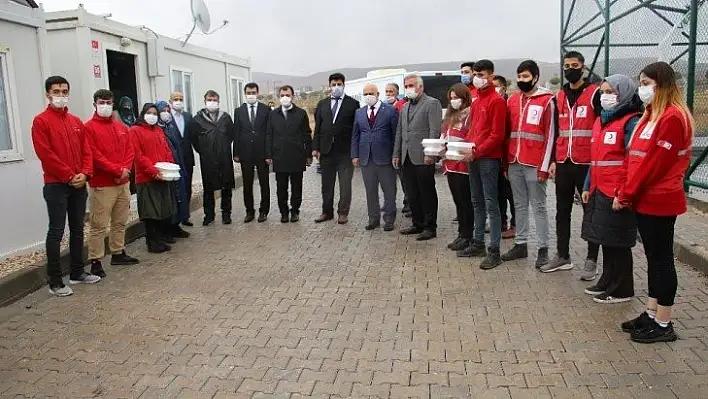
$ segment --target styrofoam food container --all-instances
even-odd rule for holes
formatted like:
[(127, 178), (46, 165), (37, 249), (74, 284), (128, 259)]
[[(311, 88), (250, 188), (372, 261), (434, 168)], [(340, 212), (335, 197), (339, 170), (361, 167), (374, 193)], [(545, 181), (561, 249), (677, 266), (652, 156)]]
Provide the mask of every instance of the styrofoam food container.
[(448, 140), (442, 139), (423, 139), (421, 143), (424, 147), (433, 146), (442, 146), (446, 144)]
[(444, 152), (444, 148), (437, 148), (433, 149), (429, 148), (424, 148), (424, 154), (427, 156), (439, 156)]
[(455, 161), (459, 161), (463, 159), (465, 155), (454, 152), (449, 151), (445, 154), (445, 158), (449, 160)]
[(448, 143), (456, 142), (460, 142), (464, 140), (464, 139), (459, 137), (453, 136), (449, 136), (447, 140), (448, 140)]
[(449, 150), (453, 150), (466, 153), (470, 151), (473, 147), (472, 143), (464, 142), (451, 142), (447, 144), (448, 151)]
[(167, 162), (157, 162), (154, 167), (158, 169), (158, 170), (167, 172), (168, 171), (178, 171), (180, 170), (180, 166), (176, 164)]

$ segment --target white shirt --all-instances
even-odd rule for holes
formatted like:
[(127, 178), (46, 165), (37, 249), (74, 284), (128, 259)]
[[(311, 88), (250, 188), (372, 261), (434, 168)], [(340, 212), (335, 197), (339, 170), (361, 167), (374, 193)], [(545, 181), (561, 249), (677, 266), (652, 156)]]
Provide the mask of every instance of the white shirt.
[(345, 93), (338, 99), (333, 98), (335, 97), (331, 97), (330, 105), (330, 109), (334, 108), (335, 103), (337, 103), (337, 107), (333, 116), (333, 123), (335, 122), (343, 101), (345, 97)]
[[(375, 116), (377, 115), (379, 110), (381, 106), (381, 102), (380, 100), (375, 103), (373, 111)], [(371, 107), (367, 105), (367, 114), (368, 118), (371, 118), (371, 111), (372, 113)]]
[(173, 109), (171, 109), (171, 113), (174, 120), (182, 137), (184, 137), (185, 122), (184, 119), (182, 112), (178, 112)]
[(288, 112), (291, 108), (292, 110), (293, 105), (291, 104), (290, 106), (286, 108), (287, 107), (281, 106), (282, 113), (287, 119), (287, 110)]
[(255, 119), (257, 115), (258, 106), (258, 102), (251, 104), (253, 105), (246, 103), (247, 109), (247, 113), (249, 117), (249, 121), (250, 120), (251, 114), (251, 110), (253, 110), (253, 118)]

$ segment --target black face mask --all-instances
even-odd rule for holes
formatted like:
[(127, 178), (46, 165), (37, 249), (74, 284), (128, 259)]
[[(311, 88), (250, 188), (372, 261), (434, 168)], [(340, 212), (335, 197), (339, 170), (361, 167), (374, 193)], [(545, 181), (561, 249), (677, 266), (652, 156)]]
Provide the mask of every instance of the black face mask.
[(569, 69), (564, 71), (564, 76), (566, 80), (573, 84), (577, 83), (582, 77), (583, 76), (583, 72), (582, 68), (577, 68), (579, 69)]
[(533, 81), (517, 81), (517, 86), (522, 92), (527, 93), (531, 91), (534, 88), (536, 80), (531, 80)]

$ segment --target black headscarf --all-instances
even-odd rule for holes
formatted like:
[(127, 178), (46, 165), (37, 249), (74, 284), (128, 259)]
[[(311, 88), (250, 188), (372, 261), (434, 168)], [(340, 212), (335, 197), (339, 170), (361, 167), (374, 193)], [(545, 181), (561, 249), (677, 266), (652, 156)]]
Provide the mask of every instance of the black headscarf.
[(120, 99), (118, 108), (118, 112), (121, 119), (123, 123), (130, 127), (136, 123), (136, 118), (134, 113), (134, 109), (132, 101), (129, 97), (125, 96)]
[[(152, 127), (153, 125), (149, 125), (144, 119), (145, 115), (149, 109), (153, 108), (158, 112), (158, 116), (160, 111), (154, 103), (145, 103), (143, 106), (138, 119), (136, 123), (139, 124), (144, 125), (148, 127)], [(158, 118), (159, 120), (159, 115)]]

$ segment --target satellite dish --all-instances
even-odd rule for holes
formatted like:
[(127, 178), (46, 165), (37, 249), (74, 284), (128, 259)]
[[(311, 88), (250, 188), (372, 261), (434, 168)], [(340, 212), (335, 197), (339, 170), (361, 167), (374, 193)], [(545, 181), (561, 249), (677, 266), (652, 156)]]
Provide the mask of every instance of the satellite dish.
[(209, 12), (207, 7), (203, 0), (191, 0), (191, 11), (193, 19), (193, 26), (182, 45), (184, 47), (189, 39), (190, 39), (196, 28), (199, 28), (201, 32), (205, 34), (209, 34), (209, 31), (211, 22)]

